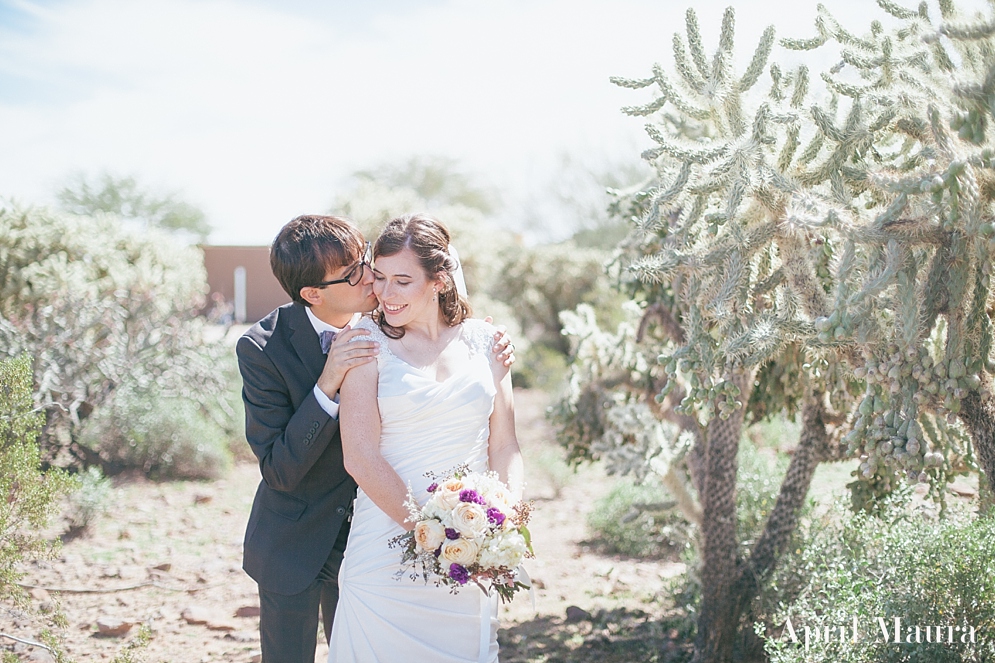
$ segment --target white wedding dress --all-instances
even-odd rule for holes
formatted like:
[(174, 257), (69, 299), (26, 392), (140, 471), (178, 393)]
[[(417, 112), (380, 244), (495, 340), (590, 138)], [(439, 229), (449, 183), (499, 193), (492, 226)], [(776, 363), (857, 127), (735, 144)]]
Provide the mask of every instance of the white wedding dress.
[[(349, 538), (339, 577), (340, 592), (330, 643), (328, 663), (495, 663), (498, 659), (496, 597), (487, 597), (476, 585), (468, 584), (456, 594), (431, 582), (398, 575), (402, 551), (387, 546), (390, 539), (404, 532), (398, 524), (377, 507), (360, 488), (357, 495)], [(381, 422), (380, 451), (422, 505), (428, 499), (426, 472), (443, 473), (463, 463), (477, 471), (488, 470), (489, 419), (496, 391), (490, 365), (493, 327), (479, 320), (464, 321), (457, 341), (467, 345), (469, 360), (442, 383), (390, 353), (388, 339), (371, 319), (365, 317), (355, 327), (370, 330), (372, 338), (380, 343), (378, 397)]]

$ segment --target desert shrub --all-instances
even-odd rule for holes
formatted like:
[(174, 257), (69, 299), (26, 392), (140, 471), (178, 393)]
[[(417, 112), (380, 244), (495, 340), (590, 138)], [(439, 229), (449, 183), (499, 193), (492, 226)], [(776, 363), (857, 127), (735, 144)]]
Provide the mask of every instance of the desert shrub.
[(138, 232), (109, 216), (89, 217), (62, 215), (43, 209), (0, 209), (0, 356), (27, 353), (34, 357), (35, 402), (45, 407), (46, 423), (40, 441), (44, 463), (80, 467), (101, 463), (100, 452), (81, 443), (80, 432), (87, 418), (124, 388), (137, 393), (154, 386), (164, 398), (184, 398), (200, 404), (205, 416), (232, 421), (237, 417), (227, 393), (229, 373), (220, 363), (232, 350), (221, 342), (209, 343), (203, 338), (204, 321), (197, 316), (207, 285), (200, 251), (182, 244), (166, 233), (149, 230)]
[[(934, 521), (892, 503), (882, 519), (865, 513), (850, 514), (842, 505), (826, 516), (807, 544), (790, 552), (779, 574), (807, 579), (795, 597), (786, 597), (770, 624), (766, 646), (773, 663), (834, 661), (841, 663), (990, 661), (995, 657), (995, 520), (962, 514)], [(804, 628), (834, 628), (828, 643), (823, 635), (817, 644), (811, 634), (809, 649), (804, 648)], [(954, 641), (949, 643), (947, 626), (975, 627), (975, 643), (961, 642), (961, 631), (954, 632)], [(942, 642), (926, 642), (925, 626), (943, 626)], [(789, 616), (799, 643), (794, 643), (784, 627)], [(894, 618), (900, 618), (901, 643), (894, 643)], [(853, 619), (857, 618), (858, 642), (852, 642)], [(884, 641), (879, 619), (883, 619), (888, 631), (888, 642)], [(846, 627), (846, 640), (840, 643), (840, 626)], [(915, 626), (924, 627), (916, 643)]]
[(624, 478), (618, 482), (609, 494), (599, 500), (588, 517), (588, 526), (594, 542), (603, 552), (620, 554), (637, 557), (658, 558), (670, 556), (683, 550), (690, 540), (689, 525), (674, 508), (676, 504), (658, 481), (649, 480), (640, 484)]
[(106, 478), (98, 467), (91, 466), (78, 475), (80, 482), (79, 488), (67, 498), (63, 513), (67, 526), (66, 538), (74, 538), (88, 532), (96, 520), (106, 512), (112, 489), (110, 481)]
[(505, 253), (503, 266), (491, 292), (493, 296), (512, 305), (520, 327), (531, 342), (544, 345), (567, 357), (570, 352), (570, 340), (564, 335), (560, 312), (573, 310), (580, 304), (591, 304), (602, 323), (613, 324), (619, 321), (620, 295), (611, 288), (603, 266), (610, 256), (607, 251), (579, 247), (569, 242), (533, 247), (514, 247)]
[(565, 356), (549, 346), (539, 343), (531, 343), (526, 345), (524, 350), (520, 347), (516, 347), (516, 361), (512, 375), (514, 386), (522, 388), (536, 388), (548, 391), (554, 391), (565, 379), (567, 372), (567, 360)]
[(81, 444), (99, 453), (101, 463), (112, 472), (134, 467), (156, 479), (214, 479), (228, 469), (231, 461), (226, 432), (206, 415), (198, 403), (187, 397), (164, 395), (155, 387), (143, 389), (122, 388), (87, 420), (80, 434)]
[(18, 565), (26, 560), (44, 558), (53, 552), (53, 545), (39, 533), (57, 512), (60, 498), (72, 490), (75, 483), (69, 475), (58, 469), (40, 471), (40, 456), (36, 441), (43, 418), (32, 406), (31, 357), (23, 356), (15, 359), (0, 359), (0, 497), (0, 567), (0, 601), (24, 601), (24, 596), (16, 584), (20, 576)]

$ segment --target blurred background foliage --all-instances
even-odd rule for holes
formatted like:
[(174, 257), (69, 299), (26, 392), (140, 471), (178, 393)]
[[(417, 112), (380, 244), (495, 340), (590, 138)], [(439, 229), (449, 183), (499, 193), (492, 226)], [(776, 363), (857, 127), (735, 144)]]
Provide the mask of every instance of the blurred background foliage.
[[(113, 474), (131, 468), (182, 477), (218, 476), (228, 464), (230, 441), (237, 438), (241, 424), (231, 348), (205, 337), (206, 323), (198, 314), (207, 289), (202, 254), (165, 230), (129, 225), (111, 213), (85, 217), (44, 208), (0, 208), (0, 355), (32, 357), (35, 402), (45, 410), (45, 424), (39, 439), (44, 464), (76, 469), (95, 465)], [(189, 428), (201, 445), (217, 447), (202, 455), (203, 467), (191, 471), (178, 429)], [(155, 459), (134, 452), (138, 432)], [(159, 411), (158, 417), (132, 418), (135, 408)], [(102, 435), (93, 435), (93, 422), (98, 422)], [(122, 401), (146, 403), (124, 408)], [(199, 419), (190, 419), (189, 413), (197, 411)]]

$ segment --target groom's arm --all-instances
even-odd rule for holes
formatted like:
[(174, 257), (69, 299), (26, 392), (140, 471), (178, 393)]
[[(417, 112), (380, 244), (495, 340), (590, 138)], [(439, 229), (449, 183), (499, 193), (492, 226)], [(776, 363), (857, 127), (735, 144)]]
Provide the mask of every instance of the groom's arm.
[(246, 438), (253, 452), (259, 460), (262, 478), (270, 488), (282, 491), (293, 491), (325, 450), (338, 430), (339, 422), (323, 410), (311, 390), (298, 407), (294, 407), (288, 386), (270, 358), (252, 338), (243, 336), (235, 347), (243, 383), (243, 396), (246, 418)]

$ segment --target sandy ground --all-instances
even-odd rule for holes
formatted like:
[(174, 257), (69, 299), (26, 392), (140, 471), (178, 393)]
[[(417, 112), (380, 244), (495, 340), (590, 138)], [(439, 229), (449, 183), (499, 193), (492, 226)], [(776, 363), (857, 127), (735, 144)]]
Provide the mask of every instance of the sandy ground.
[[(216, 661), (248, 662), (259, 660), (256, 585), (241, 571), (241, 545), (244, 528), (259, 475), (254, 463), (238, 464), (225, 479), (209, 483), (129, 481), (115, 487), (107, 514), (98, 521), (89, 536), (67, 542), (57, 560), (27, 565), (24, 583), (32, 585), (35, 602), (48, 609), (59, 605), (68, 618), (68, 627), (62, 634), (65, 650), (76, 662), (112, 660), (145, 624), (151, 629), (151, 640), (138, 656), (148, 662), (206, 663)], [(537, 502), (531, 528), (538, 558), (526, 563), (535, 584), (535, 611), (525, 593), (502, 609), (502, 661), (511, 662), (671, 660), (685, 650), (675, 630), (662, 628), (659, 619), (670, 580), (684, 571), (683, 565), (670, 561), (629, 560), (597, 554), (587, 542), (586, 513), (614, 484), (598, 467), (585, 467), (573, 474), (559, 460), (553, 432), (543, 417), (547, 398), (538, 392), (516, 392), (519, 437), (526, 455), (529, 474), (528, 496)], [(38, 641), (40, 625), (25, 615), (0, 604), (0, 632)], [(0, 650), (15, 651), (22, 660), (45, 661), (46, 652), (0, 638)], [(325, 662), (328, 647), (320, 643), (314, 660)]]

